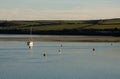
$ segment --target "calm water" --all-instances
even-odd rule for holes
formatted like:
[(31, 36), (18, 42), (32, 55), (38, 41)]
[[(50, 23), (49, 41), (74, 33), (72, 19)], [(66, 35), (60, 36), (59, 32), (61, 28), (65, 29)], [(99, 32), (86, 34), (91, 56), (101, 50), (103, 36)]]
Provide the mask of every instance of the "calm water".
[[(28, 49), (27, 45), (26, 47), (26, 42), (12, 41), (14, 42), (6, 41), (0, 41), (0, 79), (120, 79), (120, 43), (110, 43), (94, 43), (70, 42), (34, 42), (34, 46), (32, 50)], [(43, 53), (46, 52), (47, 56), (45, 57), (43, 57)], [(62, 46), (64, 47), (60, 47), (60, 44), (64, 45)], [(95, 51), (91, 50), (95, 47)], [(58, 51), (60, 48), (61, 52), (61, 55), (59, 51)]]

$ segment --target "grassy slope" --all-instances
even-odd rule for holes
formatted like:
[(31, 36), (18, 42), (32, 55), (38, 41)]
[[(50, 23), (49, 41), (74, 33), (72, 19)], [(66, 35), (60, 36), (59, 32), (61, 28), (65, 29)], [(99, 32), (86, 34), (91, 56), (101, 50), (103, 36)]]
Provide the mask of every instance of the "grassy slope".
[(110, 30), (115, 29), (120, 30), (120, 19), (110, 19), (108, 20), (97, 20), (81, 21), (76, 21), (78, 20), (74, 21), (51, 21), (53, 20), (49, 21), (50, 20), (46, 21), (48, 20), (44, 21), (45, 20), (41, 21), (42, 20), (38, 21), (0, 21), (0, 30), (16, 30), (29, 31), (31, 26), (33, 29), (33, 31), (48, 31), (53, 30), (57, 31), (68, 30), (78, 29), (76, 30), (85, 30), (85, 29), (89, 30), (93, 29), (98, 30), (105, 30), (112, 29)]

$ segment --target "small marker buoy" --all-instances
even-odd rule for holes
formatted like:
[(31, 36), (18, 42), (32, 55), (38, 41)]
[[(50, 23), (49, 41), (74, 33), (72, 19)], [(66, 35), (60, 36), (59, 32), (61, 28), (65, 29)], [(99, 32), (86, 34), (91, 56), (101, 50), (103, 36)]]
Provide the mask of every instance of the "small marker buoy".
[(58, 52), (61, 52), (61, 49), (59, 49)]
[(44, 56), (46, 56), (45, 52), (43, 55)]
[(61, 54), (61, 49), (58, 50), (59, 54)]
[(95, 51), (95, 48), (93, 48), (93, 51)]

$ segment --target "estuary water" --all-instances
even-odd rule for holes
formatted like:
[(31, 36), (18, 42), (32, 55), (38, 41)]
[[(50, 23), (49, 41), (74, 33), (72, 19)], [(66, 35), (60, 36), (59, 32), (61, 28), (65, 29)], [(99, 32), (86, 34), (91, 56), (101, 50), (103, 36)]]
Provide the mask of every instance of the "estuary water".
[[(120, 79), (120, 43), (110, 43), (106, 42), (102, 43), (97, 42), (91, 43), (93, 42), (34, 42), (34, 44), (33, 49), (29, 49), (24, 41), (0, 41), (0, 79)], [(45, 52), (46, 56), (42, 56)], [(94, 48), (95, 50), (92, 49)], [(62, 47), (61, 45), (62, 43)]]

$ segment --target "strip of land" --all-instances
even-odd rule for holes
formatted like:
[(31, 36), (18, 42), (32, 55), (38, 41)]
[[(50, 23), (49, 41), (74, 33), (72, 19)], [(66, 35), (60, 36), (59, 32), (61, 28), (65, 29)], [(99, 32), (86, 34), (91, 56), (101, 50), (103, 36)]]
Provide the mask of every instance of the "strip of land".
[[(32, 41), (55, 41), (68, 42), (120, 42), (120, 37), (105, 36), (95, 36), (81, 37), (71, 37), (59, 36), (61, 37), (57, 36), (59, 37), (53, 37), (55, 36), (51, 37), (53, 36), (49, 37), (34, 37), (33, 36)], [(0, 37), (0, 41), (30, 41), (30, 38), (26, 37)]]
[(30, 34), (32, 31), (32, 34), (37, 35), (76, 35), (93, 36), (120, 36), (120, 18), (116, 18), (114, 19), (109, 19), (93, 20), (42, 20), (26, 21), (28, 20), (24, 21), (7, 21), (1, 20), (0, 23), (0, 34)]

